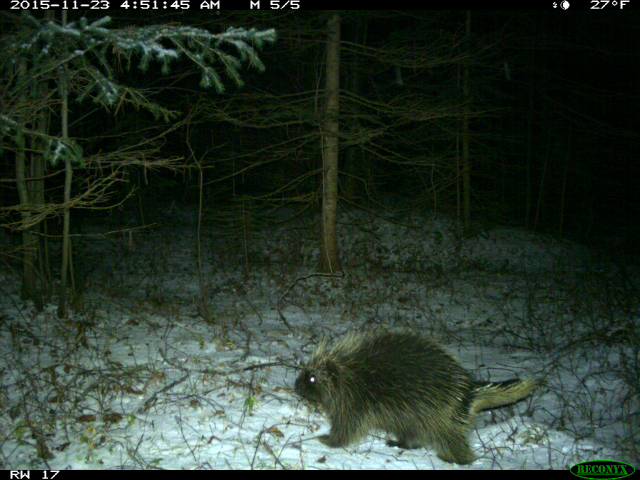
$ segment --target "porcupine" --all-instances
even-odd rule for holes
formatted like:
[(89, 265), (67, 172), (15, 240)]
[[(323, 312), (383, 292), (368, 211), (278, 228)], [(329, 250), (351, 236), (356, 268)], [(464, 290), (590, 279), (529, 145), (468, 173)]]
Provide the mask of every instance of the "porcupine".
[(320, 404), (331, 422), (330, 434), (319, 437), (322, 442), (331, 447), (344, 447), (366, 435), (371, 430), (382, 430), (396, 437), (396, 441), (388, 440), (387, 445), (408, 449), (432, 445), (441, 459), (461, 464), (469, 464), (475, 459), (468, 445), (468, 437), (474, 414), (481, 410), (508, 404), (529, 396), (538, 384), (536, 379), (521, 380), (517, 379), (496, 383), (478, 382), (434, 340), (406, 332), (349, 334), (332, 347), (322, 344), (317, 348), (295, 382), (296, 391), (305, 399)]

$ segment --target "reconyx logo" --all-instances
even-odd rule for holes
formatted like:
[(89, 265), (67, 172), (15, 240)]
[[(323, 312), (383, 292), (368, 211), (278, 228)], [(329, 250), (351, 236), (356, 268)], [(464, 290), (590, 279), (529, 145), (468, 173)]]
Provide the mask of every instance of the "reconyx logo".
[(611, 480), (624, 478), (633, 474), (635, 470), (633, 466), (622, 462), (614, 461), (602, 460), (600, 461), (595, 461), (583, 462), (572, 466), (570, 470), (572, 474), (584, 479), (604, 479)]

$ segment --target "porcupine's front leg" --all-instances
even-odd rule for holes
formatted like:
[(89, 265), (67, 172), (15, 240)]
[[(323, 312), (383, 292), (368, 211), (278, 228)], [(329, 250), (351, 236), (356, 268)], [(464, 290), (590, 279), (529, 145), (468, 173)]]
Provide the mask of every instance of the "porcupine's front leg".
[(365, 435), (366, 435), (367, 431), (363, 431), (362, 420), (354, 417), (344, 418), (339, 415), (332, 419), (332, 426), (329, 434), (320, 436), (319, 439), (323, 444), (333, 448), (345, 447), (350, 444), (355, 442)]

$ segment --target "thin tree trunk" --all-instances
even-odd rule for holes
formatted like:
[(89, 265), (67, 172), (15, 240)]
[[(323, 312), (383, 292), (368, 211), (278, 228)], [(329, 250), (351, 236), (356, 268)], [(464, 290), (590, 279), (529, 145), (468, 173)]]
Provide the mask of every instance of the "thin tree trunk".
[(323, 200), (321, 226), (320, 253), (319, 271), (332, 273), (341, 269), (338, 257), (336, 226), (336, 221), (338, 197), (338, 151), (339, 113), (340, 19), (338, 14), (333, 14), (328, 21), (328, 32), (326, 66), (326, 93), (325, 120), (323, 136), (322, 156), (323, 160)]
[(565, 215), (566, 201), (566, 196), (567, 182), (569, 170), (569, 166), (571, 150), (570, 149), (571, 131), (568, 127), (566, 138), (567, 138), (566, 147), (566, 152), (562, 183), (559, 202), (559, 214), (558, 237), (562, 238), (563, 232)]
[[(470, 179), (471, 175), (471, 170), (469, 138), (469, 119), (470, 113), (468, 103), (470, 99), (469, 70), (468, 64), (463, 66), (463, 93), (466, 104), (462, 128), (462, 166), (463, 170), (462, 174), (463, 180), (463, 230), (465, 234), (469, 234), (471, 227), (471, 183)], [(467, 41), (468, 43), (471, 32), (471, 12), (467, 10), (466, 17), (466, 29)]]
[[(32, 143), (31, 168), (31, 176), (30, 189), (32, 202), (36, 205), (45, 205), (45, 182), (46, 166), (44, 156), (42, 153), (45, 147), (41, 139), (33, 138)], [(49, 299), (51, 294), (51, 278), (48, 257), (48, 242), (46, 234), (46, 221), (43, 220), (34, 226), (33, 232), (39, 234), (37, 246), (38, 268), (37, 267), (39, 278), (38, 292), (39, 302), (44, 295)], [(36, 130), (41, 134), (46, 135), (49, 129), (49, 116), (48, 109), (44, 108), (40, 111), (36, 126)], [(46, 98), (48, 94), (48, 86), (45, 82), (41, 82), (36, 89), (37, 94), (40, 99)], [(52, 20), (54, 12), (50, 10), (45, 15)]]
[[(70, 253), (71, 249), (69, 233), (71, 196), (72, 170), (70, 157), (68, 154), (65, 159), (64, 211), (63, 224), (63, 240), (62, 253), (61, 280), (59, 296), (58, 317), (62, 318), (66, 318), (67, 314), (67, 275), (70, 264)], [(66, 66), (63, 66), (60, 75), (61, 110), (62, 130), (62, 138), (68, 141), (68, 99), (67, 76)], [(66, 11), (62, 11), (62, 26), (66, 26)]]
[[(369, 185), (370, 180), (368, 170), (363, 168), (362, 146), (358, 145), (351, 145), (345, 148), (343, 164), (345, 176), (341, 180), (341, 187), (340, 192), (342, 196), (352, 202), (358, 202), (358, 197), (362, 194), (367, 195), (369, 189), (363, 186)], [(361, 92), (361, 53), (355, 48), (351, 54), (349, 63), (348, 86), (349, 91), (357, 97)], [(354, 31), (352, 35), (352, 41), (356, 44), (365, 45), (366, 40), (368, 18), (359, 16), (354, 19)], [(357, 119), (353, 119), (349, 123), (348, 127), (356, 134), (358, 133), (359, 123)]]
[[(24, 208), (22, 212), (22, 221), (23, 225), (22, 238), (23, 256), (22, 261), (23, 265), (21, 293), (22, 300), (33, 300), (37, 311), (42, 310), (43, 304), (37, 288), (36, 281), (37, 241), (30, 224), (32, 215), (30, 210), (33, 200), (28, 183), (27, 173), (26, 144), (24, 137), (18, 139), (19, 144), (16, 156), (16, 173), (17, 187), (21, 206)], [(23, 58), (18, 65), (20, 79), (25, 77), (27, 68), (25, 60)], [(24, 106), (27, 101), (27, 97), (26, 93), (21, 93), (19, 102)]]
[(525, 229), (531, 230), (531, 220), (533, 200), (532, 185), (533, 180), (532, 177), (533, 145), (534, 139), (533, 131), (534, 127), (534, 77), (534, 70), (536, 65), (535, 60), (535, 48), (532, 54), (534, 60), (530, 69), (530, 74), (528, 92), (527, 133), (526, 163), (525, 176)]

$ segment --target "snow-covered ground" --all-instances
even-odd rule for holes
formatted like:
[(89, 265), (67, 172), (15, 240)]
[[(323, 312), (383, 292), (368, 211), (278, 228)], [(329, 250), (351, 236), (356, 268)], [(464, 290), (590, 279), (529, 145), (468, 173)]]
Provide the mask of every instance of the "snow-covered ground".
[[(455, 235), (455, 223), (445, 217), (394, 216), (390, 222), (364, 212), (341, 213), (339, 220), (340, 252), (344, 273), (336, 277), (313, 275), (317, 257), (317, 232), (300, 222), (254, 228), (245, 236), (241, 228), (230, 233), (206, 226), (202, 239), (202, 272), (211, 323), (200, 299), (194, 214), (182, 210), (152, 229), (82, 238), (75, 253), (76, 281), (83, 290), (68, 319), (57, 319), (54, 302), (37, 314), (31, 304), (19, 300), (19, 278), (5, 267), (0, 270), (0, 467), (5, 469), (166, 468), (172, 469), (359, 468), (565, 469), (578, 462), (599, 459), (623, 460), (637, 465), (640, 446), (638, 272), (631, 267), (598, 262), (584, 247), (515, 229), (492, 229), (460, 242)], [(448, 464), (438, 459), (432, 449), (404, 450), (387, 446), (380, 431), (345, 449), (331, 449), (312, 438), (330, 429), (324, 415), (299, 399), (292, 389), (300, 366), (321, 339), (341, 336), (347, 330), (405, 327), (437, 338), (479, 379), (495, 381), (536, 376), (547, 382), (533, 396), (515, 405), (479, 414), (469, 441), (478, 459), (468, 467)], [(114, 232), (116, 225), (85, 226), (82, 233)]]

